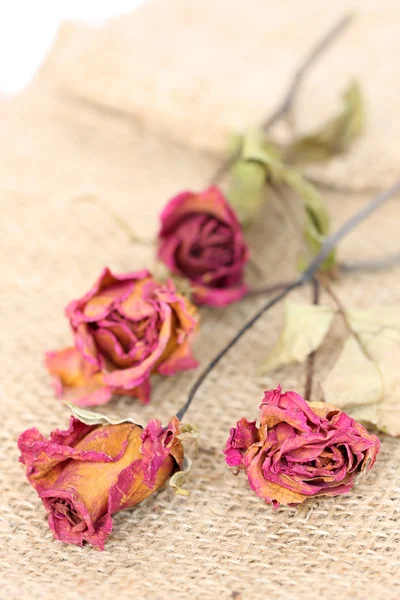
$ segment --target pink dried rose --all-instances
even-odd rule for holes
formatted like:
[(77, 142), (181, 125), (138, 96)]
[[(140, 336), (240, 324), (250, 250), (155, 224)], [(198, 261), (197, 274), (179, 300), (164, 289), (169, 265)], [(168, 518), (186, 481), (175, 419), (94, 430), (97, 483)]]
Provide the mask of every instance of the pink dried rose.
[(335, 496), (348, 492), (352, 487), (357, 476), (372, 467), (380, 448), (379, 439), (374, 435), (369, 434), (363, 426), (335, 407), (321, 402), (309, 403), (292, 390), (283, 394), (280, 386), (275, 390), (266, 392), (260, 408), (260, 426), (243, 418), (232, 428), (224, 451), (226, 463), (230, 466), (246, 472), (251, 488), (260, 496), (275, 507), (281, 505), (298, 505), (308, 498), (321, 495)]
[(44, 438), (36, 428), (29, 429), (20, 435), (18, 445), (21, 452), (20, 461), (26, 465), (26, 475), (30, 484), (36, 489), (49, 516), (49, 525), (56, 539), (81, 546), (85, 541), (101, 551), (113, 527), (112, 514), (137, 504), (160, 488), (173, 473), (182, 470), (184, 453), (180, 438), (181, 424), (175, 416), (165, 429), (157, 419), (151, 420), (145, 429), (131, 422), (124, 422), (114, 425), (88, 425), (71, 416), (69, 429), (63, 431), (55, 430), (48, 439)]
[(165, 263), (172, 273), (185, 277), (190, 281), (193, 289), (193, 299), (198, 304), (204, 304), (216, 307), (222, 307), (240, 299), (247, 293), (247, 287), (244, 281), (244, 268), (249, 258), (249, 253), (240, 224), (235, 213), (218, 187), (212, 187), (200, 193), (183, 192), (171, 200), (164, 209), (161, 215), (161, 229), (159, 235), (159, 259)]
[(144, 404), (150, 400), (150, 373), (169, 375), (197, 367), (197, 362), (193, 357), (190, 343), (198, 324), (197, 309), (185, 298), (179, 294), (172, 283), (160, 284), (146, 270), (116, 275), (105, 268), (91, 290), (79, 300), (72, 301), (65, 310), (75, 337), (75, 345), (58, 351), (46, 353), (45, 363), (50, 374), (54, 377), (56, 392), (59, 397), (65, 396), (81, 406), (91, 406), (107, 403), (114, 393), (138, 397)]

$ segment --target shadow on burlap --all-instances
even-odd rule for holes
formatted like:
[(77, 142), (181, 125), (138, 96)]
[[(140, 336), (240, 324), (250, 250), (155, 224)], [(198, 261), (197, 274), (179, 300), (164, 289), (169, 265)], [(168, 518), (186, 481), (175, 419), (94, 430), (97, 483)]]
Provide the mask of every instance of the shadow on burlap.
[[(203, 189), (219, 162), (228, 131), (256, 123), (274, 106), (299, 59), (315, 38), (335, 21), (350, 4), (342, 0), (321, 9), (320, 2), (241, 3), (186, 0), (153, 1), (135, 13), (95, 31), (74, 24), (64, 25), (51, 55), (29, 90), (0, 106), (1, 156), (0, 165), (2, 273), (1, 349), (3, 417), (1, 487), (1, 598), (122, 598), (227, 600), (233, 598), (291, 600), (341, 598), (394, 600), (399, 594), (399, 558), (400, 441), (382, 435), (382, 450), (375, 468), (345, 497), (309, 501), (299, 509), (273, 509), (251, 492), (245, 478), (227, 474), (221, 452), (230, 428), (240, 416), (255, 417), (264, 389), (280, 381), (285, 388), (304, 389), (304, 367), (283, 370), (269, 379), (256, 377), (256, 366), (275, 341), (282, 323), (282, 306), (268, 313), (228, 355), (202, 386), (186, 418), (201, 430), (200, 451), (187, 484), (192, 496), (181, 499), (165, 488), (141, 505), (114, 517), (114, 529), (103, 553), (53, 542), (41, 503), (25, 479), (15, 443), (20, 432), (35, 425), (45, 433), (67, 424), (68, 412), (54, 397), (42, 363), (44, 351), (71, 343), (63, 311), (66, 302), (87, 290), (105, 264), (120, 272), (153, 264), (153, 250), (150, 246), (134, 245), (93, 200), (111, 207), (141, 236), (151, 240), (157, 229), (159, 212), (167, 199), (183, 188)], [(387, 186), (398, 176), (399, 96), (398, 58), (400, 41), (396, 27), (400, 13), (397, 2), (386, 1), (384, 9), (369, 1), (352, 5), (360, 7), (358, 20), (326, 54), (305, 82), (296, 111), (299, 125), (310, 126), (334, 110), (339, 92), (354, 73), (362, 80), (369, 108), (368, 132), (350, 155), (324, 168), (324, 177), (358, 187), (368, 184)], [(284, 204), (272, 197), (257, 225), (249, 234), (257, 269), (250, 274), (253, 283), (267, 284), (293, 276), (300, 243), (287, 210), (296, 217), (295, 198)], [(399, 250), (399, 199), (392, 200), (342, 244), (339, 254), (344, 261), (384, 257)], [(384, 272), (346, 276), (334, 286), (346, 306), (363, 307), (400, 303), (399, 267)], [(123, 398), (103, 409), (109, 414), (136, 415), (141, 423), (154, 416), (166, 421), (183, 402), (196, 372), (154, 380), (153, 402), (147, 408)], [(257, 297), (222, 310), (202, 309), (203, 324), (195, 346), (203, 366), (264, 300)], [(327, 197), (335, 228), (369, 199), (360, 193), (351, 197), (331, 193)], [(324, 376), (338, 351), (341, 333), (335, 330), (317, 359), (317, 377)], [(308, 300), (311, 290), (304, 289), (296, 297)]]

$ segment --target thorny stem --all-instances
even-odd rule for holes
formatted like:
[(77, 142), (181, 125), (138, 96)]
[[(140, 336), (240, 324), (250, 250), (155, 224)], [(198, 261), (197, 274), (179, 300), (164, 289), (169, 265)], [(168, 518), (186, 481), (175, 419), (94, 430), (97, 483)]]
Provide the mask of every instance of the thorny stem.
[(186, 402), (177, 413), (177, 417), (181, 420), (188, 409), (196, 394), (201, 385), (214, 368), (229, 351), (241, 338), (260, 318), (264, 313), (277, 304), (283, 299), (293, 290), (312, 280), (320, 268), (326, 258), (342, 239), (393, 196), (400, 192), (400, 179), (394, 185), (386, 190), (364, 206), (341, 226), (338, 230), (326, 238), (319, 252), (309, 264), (306, 270), (293, 282), (285, 288), (276, 296), (265, 303), (252, 318), (247, 321), (231, 340), (214, 358), (205, 368), (190, 389)]
[[(353, 15), (349, 14), (343, 17), (338, 23), (323, 36), (311, 50), (297, 69), (284, 96), (283, 100), (275, 110), (260, 126), (264, 132), (271, 128), (276, 122), (288, 115), (291, 109), (301, 84), (305, 75), (308, 70), (321, 55), (334, 39), (348, 26), (352, 19)], [(212, 183), (216, 183), (223, 177), (239, 156), (239, 152), (236, 152), (227, 159), (216, 171), (212, 179)]]
[[(313, 381), (315, 358), (317, 349), (308, 356), (306, 367), (306, 378), (304, 398), (310, 402), (312, 393)], [(318, 278), (314, 277), (312, 281), (312, 301), (313, 305), (318, 305), (320, 298), (320, 282)]]

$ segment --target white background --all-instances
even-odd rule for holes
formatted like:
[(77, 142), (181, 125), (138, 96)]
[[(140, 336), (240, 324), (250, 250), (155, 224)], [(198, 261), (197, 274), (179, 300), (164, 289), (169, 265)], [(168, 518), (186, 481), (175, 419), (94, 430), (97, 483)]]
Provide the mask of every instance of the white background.
[(61, 22), (66, 19), (78, 19), (98, 23), (112, 17), (131, 11), (143, 0), (0, 0), (0, 95), (12, 94), (22, 89), (30, 80), (51, 46)]

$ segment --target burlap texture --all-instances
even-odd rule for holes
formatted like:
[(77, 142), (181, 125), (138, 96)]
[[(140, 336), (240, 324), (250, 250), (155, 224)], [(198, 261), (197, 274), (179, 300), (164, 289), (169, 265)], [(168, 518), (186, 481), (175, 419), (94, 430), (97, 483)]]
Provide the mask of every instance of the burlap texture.
[[(131, 15), (95, 32), (74, 24), (65, 26), (53, 51), (34, 83), (23, 94), (1, 105), (0, 183), (1, 199), (1, 362), (2, 373), (1, 530), (1, 598), (65, 598), (234, 599), (261, 599), (268, 596), (277, 600), (399, 598), (399, 565), (400, 441), (382, 435), (382, 450), (375, 468), (346, 497), (309, 501), (299, 509), (272, 509), (251, 492), (245, 478), (227, 474), (221, 452), (230, 428), (240, 416), (255, 417), (264, 389), (280, 381), (285, 388), (304, 389), (304, 367), (288, 368), (268, 379), (255, 376), (257, 363), (273, 345), (282, 322), (282, 306), (265, 315), (203, 384), (186, 419), (201, 428), (200, 451), (189, 480), (190, 498), (177, 498), (166, 488), (135, 509), (115, 516), (114, 529), (103, 553), (54, 541), (47, 527), (43, 508), (18, 462), (17, 437), (27, 427), (38, 426), (44, 433), (67, 424), (68, 412), (54, 397), (42, 363), (44, 351), (71, 343), (63, 309), (67, 302), (87, 290), (104, 264), (120, 271), (151, 265), (153, 250), (148, 246), (134, 245), (92, 200), (111, 206), (140, 236), (150, 239), (156, 231), (159, 211), (169, 197), (183, 188), (202, 189), (214, 171), (226, 132), (234, 127), (257, 122), (277, 101), (302, 53), (350, 4), (343, 1), (323, 5), (316, 0), (300, 2), (155, 0)], [(296, 116), (303, 127), (331, 112), (339, 90), (353, 73), (359, 77), (367, 93), (369, 124), (365, 137), (349, 156), (329, 166), (325, 174), (351, 184), (387, 184), (398, 175), (399, 97), (398, 58), (400, 47), (397, 25), (400, 14), (398, 2), (359, 2), (359, 19), (310, 74), (300, 96)], [(293, 275), (298, 243), (294, 200), (271, 198), (261, 218), (249, 235), (258, 268), (250, 274), (252, 281), (267, 284)], [(399, 199), (394, 199), (341, 244), (340, 259), (349, 261), (385, 256), (399, 250)], [(399, 269), (394, 267), (382, 273), (346, 276), (334, 287), (344, 303), (354, 308), (400, 303)], [(203, 323), (195, 348), (203, 366), (264, 300), (252, 298), (223, 310), (202, 310)], [(165, 422), (184, 401), (195, 372), (155, 381), (152, 404), (145, 408), (126, 398), (110, 404), (104, 412), (121, 415), (136, 414), (142, 422), (155, 415)], [(364, 195), (327, 195), (335, 228), (368, 199)], [(340, 347), (341, 330), (337, 327), (317, 357), (317, 376), (325, 375)], [(303, 290), (296, 295), (305, 300), (311, 291)]]

